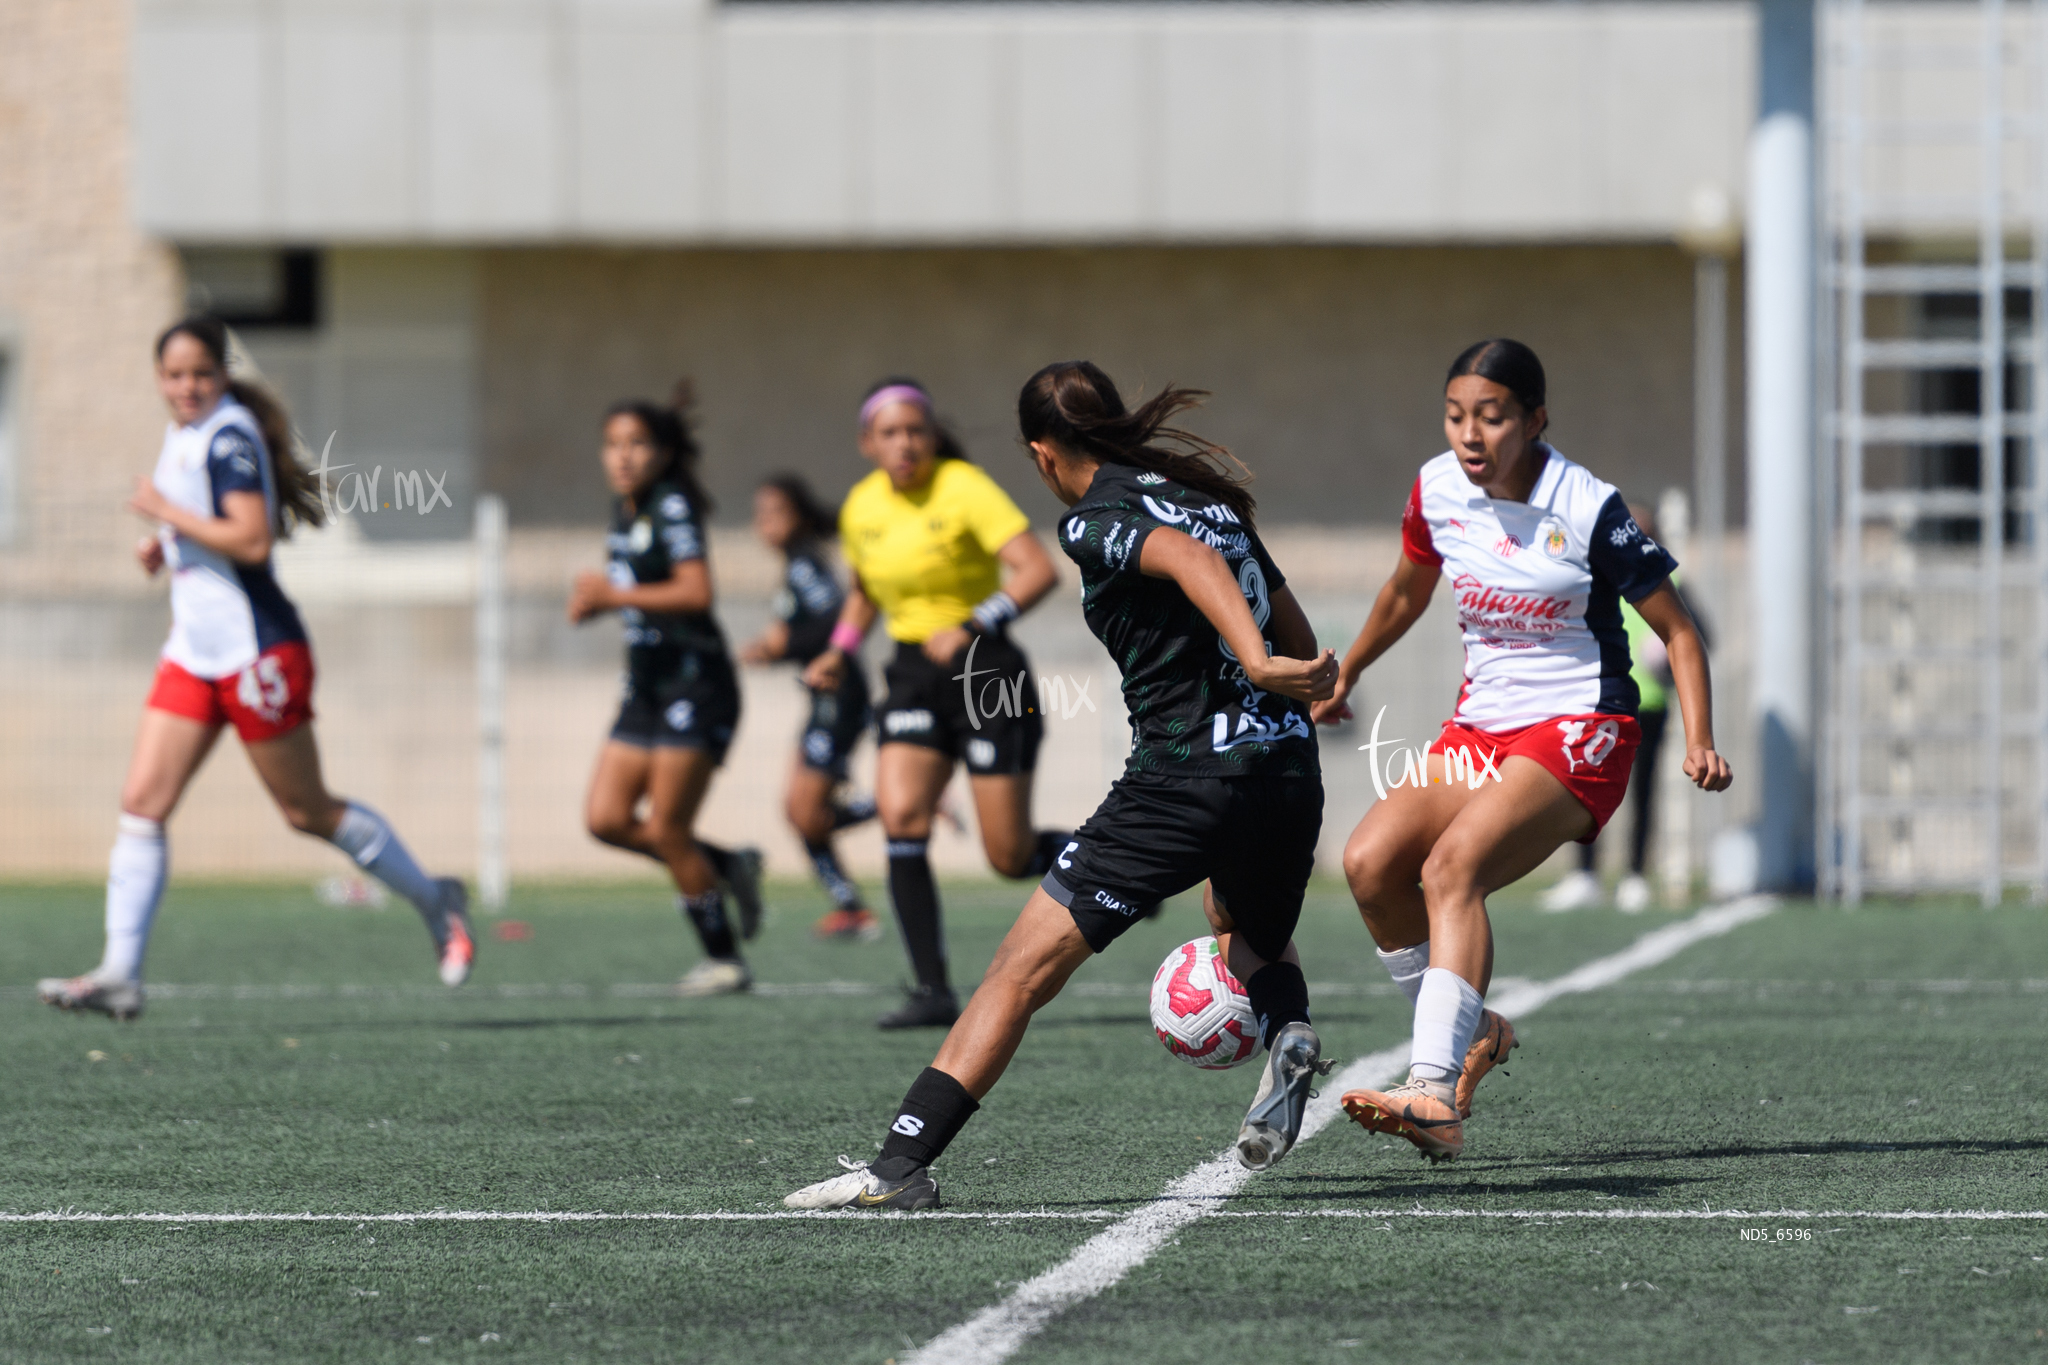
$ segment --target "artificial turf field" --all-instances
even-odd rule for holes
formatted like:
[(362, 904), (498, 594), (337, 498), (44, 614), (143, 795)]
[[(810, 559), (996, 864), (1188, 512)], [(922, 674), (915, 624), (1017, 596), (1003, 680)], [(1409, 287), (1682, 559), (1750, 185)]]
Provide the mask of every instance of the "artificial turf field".
[[(871, 1029), (905, 971), (896, 944), (816, 944), (804, 927), (823, 905), (807, 886), (773, 887), (776, 915), (750, 955), (767, 990), (749, 998), (684, 1003), (658, 993), (693, 957), (682, 928), (654, 886), (521, 890), (511, 910), (531, 939), (484, 942), (472, 985), (443, 991), (410, 911), (330, 910), (301, 887), (172, 886), (149, 963), (158, 991), (138, 1024), (58, 1015), (32, 1000), (34, 977), (83, 968), (99, 950), (97, 887), (0, 887), (0, 1215), (0, 1355), (11, 1361), (886, 1361), (996, 1303), (1222, 1149), (1240, 1121), (1256, 1073), (1201, 1074), (1167, 1057), (1146, 1026), (1144, 987), (1167, 948), (1203, 929), (1186, 898), (1092, 963), (1039, 1019), (1010, 1073), (936, 1169), (949, 1211), (1034, 1218), (831, 1217), (742, 1221), (20, 1222), (45, 1210), (112, 1214), (506, 1212), (770, 1213), (788, 1190), (833, 1172), (835, 1154), (870, 1155), (891, 1107), (938, 1040)], [(1011, 1358), (1021, 1362), (1357, 1361), (1427, 1348), (1433, 1358), (1483, 1361), (2005, 1361), (2048, 1357), (2048, 1108), (2041, 1085), (2048, 923), (2040, 911), (1928, 903), (1847, 911), (1794, 904), (1595, 992), (1562, 997), (1527, 1019), (1508, 1075), (1487, 1079), (1461, 1161), (1438, 1167), (1339, 1120), (1098, 1296), (1073, 1304)], [(1400, 1042), (1408, 1022), (1339, 886), (1317, 887), (1298, 939), (1317, 1002), (1326, 1055), (1351, 1059)], [(1499, 978), (1552, 978), (1683, 916), (1538, 913), (1514, 890), (1495, 899)], [(955, 972), (973, 981), (1023, 896), (1016, 886), (946, 888)], [(1906, 1210), (2033, 1212), (2029, 1219), (1879, 1219)], [(1755, 1217), (1614, 1217), (1738, 1211)]]

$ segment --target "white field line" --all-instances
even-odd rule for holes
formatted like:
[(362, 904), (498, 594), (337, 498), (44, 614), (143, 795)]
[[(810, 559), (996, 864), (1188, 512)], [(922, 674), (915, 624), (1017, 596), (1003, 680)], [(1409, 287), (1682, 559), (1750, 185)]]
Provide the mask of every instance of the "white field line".
[[(0, 1224), (78, 1224), (131, 1223), (185, 1225), (245, 1224), (594, 1223), (738, 1223), (804, 1221), (878, 1222), (923, 1221), (1005, 1222), (1018, 1220), (1108, 1222), (1120, 1215), (1105, 1209), (1084, 1211), (1027, 1210), (998, 1212), (936, 1210), (922, 1213), (836, 1211), (710, 1212), (613, 1212), (445, 1210), (359, 1214), (274, 1213), (146, 1213), (114, 1214), (61, 1210), (22, 1214), (0, 1212)], [(1791, 1209), (1729, 1210), (1586, 1209), (1428, 1209), (1412, 1207), (1381, 1209), (1263, 1210), (1219, 1210), (1208, 1216), (1238, 1219), (1317, 1219), (1387, 1221), (1399, 1219), (1524, 1221), (1541, 1224), (1566, 1220), (1688, 1222), (1800, 1220), (1933, 1221), (2048, 1221), (2048, 1210), (1813, 1210)]]
[[(333, 999), (360, 1000), (501, 998), (506, 999), (586, 999), (599, 995), (623, 999), (659, 999), (675, 997), (674, 982), (616, 982), (597, 986), (578, 982), (477, 984), (458, 989), (424, 983), (241, 984), (149, 982), (145, 987), (151, 1002), (188, 1001), (268, 1002)], [(830, 980), (815, 982), (754, 982), (751, 993), (768, 998), (801, 997), (866, 997), (897, 993), (898, 987), (865, 982)], [(1061, 993), (1067, 998), (1142, 1000), (1149, 996), (1150, 982), (1084, 982), (1071, 984)], [(1397, 996), (1399, 991), (1389, 982), (1326, 982), (1310, 984), (1311, 998)], [(35, 1000), (36, 990), (25, 986), (0, 986), (0, 1002)], [(1520, 982), (1503, 977), (1495, 986), (1498, 990)]]
[[(1114, 1286), (1183, 1227), (1217, 1212), (1252, 1176), (1228, 1150), (1170, 1184), (1161, 1200), (1130, 1213), (1089, 1240), (1059, 1265), (1019, 1285), (1009, 1296), (902, 1357), (903, 1365), (1000, 1365), (1061, 1311)], [(1687, 947), (1767, 915), (1777, 907), (1774, 897), (1754, 896), (1703, 911), (1683, 921), (1646, 934), (1626, 950), (1592, 961), (1552, 981), (1523, 985), (1497, 994), (1490, 1007), (1511, 1018), (1525, 1015), (1562, 996), (1595, 990), (1673, 957)], [(1406, 1066), (1410, 1049), (1404, 1045), (1373, 1053), (1350, 1064), (1328, 1080), (1307, 1109), (1298, 1142), (1307, 1142), (1338, 1115), (1340, 1095), (1354, 1088), (1383, 1086)]]

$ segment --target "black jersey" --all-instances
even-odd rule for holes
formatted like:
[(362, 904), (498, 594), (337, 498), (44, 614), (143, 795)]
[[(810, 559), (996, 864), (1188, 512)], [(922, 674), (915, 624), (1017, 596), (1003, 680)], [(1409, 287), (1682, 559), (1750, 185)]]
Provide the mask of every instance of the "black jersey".
[[(662, 481), (646, 490), (636, 504), (620, 498), (607, 536), (608, 574), (614, 586), (626, 587), (668, 581), (679, 564), (705, 558), (704, 536), (697, 512), (683, 492), (673, 485)], [(620, 609), (629, 656), (657, 651), (671, 655), (678, 651), (724, 654), (726, 647), (722, 631), (711, 613), (655, 613), (629, 607)]]
[(1144, 576), (1139, 568), (1141, 546), (1152, 531), (1164, 527), (1187, 534), (1220, 551), (1236, 576), (1261, 630), (1269, 623), (1271, 597), (1286, 582), (1254, 531), (1226, 506), (1163, 476), (1128, 466), (1102, 465), (1086, 494), (1061, 518), (1059, 538), (1063, 550), (1081, 569), (1085, 619), (1119, 666), (1134, 737), (1128, 771), (1193, 776), (1318, 775), (1317, 744), (1305, 704), (1254, 687), (1216, 630), (1172, 580)]
[(800, 665), (807, 664), (826, 649), (844, 601), (844, 591), (819, 547), (808, 546), (791, 550), (787, 562), (783, 581), (773, 608), (788, 630), (785, 656)]

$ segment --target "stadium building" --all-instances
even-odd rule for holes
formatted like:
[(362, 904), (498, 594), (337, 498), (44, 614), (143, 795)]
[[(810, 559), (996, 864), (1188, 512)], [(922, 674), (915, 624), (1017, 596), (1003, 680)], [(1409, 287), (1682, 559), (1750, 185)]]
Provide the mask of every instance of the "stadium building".
[[(773, 570), (740, 527), (750, 487), (764, 472), (794, 468), (836, 496), (861, 472), (850, 434), (862, 387), (885, 372), (921, 376), (971, 449), (1035, 516), (1052, 512), (1010, 436), (1016, 384), (1044, 360), (1087, 354), (1133, 389), (1180, 381), (1215, 391), (1203, 428), (1252, 463), (1268, 538), (1331, 642), (1348, 638), (1393, 559), (1392, 528), (1416, 465), (1441, 447), (1437, 390), (1448, 358), (1482, 334), (1526, 339), (1548, 362), (1557, 444), (1644, 503), (1681, 488), (1702, 511), (1742, 507), (1740, 384), (1704, 413), (1700, 375), (1742, 374), (1739, 255), (1728, 317), (1699, 314), (1700, 252), (1730, 252), (1739, 227), (1757, 85), (1755, 11), (1725, 3), (1299, 5), (706, 3), (701, 0), (325, 3), (320, 0), (4, 0), (0, 18), (0, 594), (9, 705), (34, 721), (4, 767), (21, 819), (0, 827), (0, 862), (50, 871), (96, 871), (163, 607), (125, 557), (136, 528), (120, 504), (157, 440), (148, 343), (188, 301), (227, 316), (330, 467), (346, 524), (283, 553), (282, 572), (324, 646), (321, 715), (340, 782), (360, 773), (442, 860), (475, 857), (474, 516), (484, 493), (509, 507), (510, 664), (505, 743), (515, 873), (631, 872), (583, 838), (574, 812), (611, 697), (614, 635), (559, 624), (568, 573), (596, 559), (604, 495), (594, 462), (596, 416), (609, 400), (695, 381), (709, 483), (730, 526), (715, 549), (729, 630), (760, 621)], [(1043, 790), (1053, 819), (1083, 815), (1121, 759), (1115, 684), (1066, 593), (1026, 634), (1048, 674), (1097, 675), (1090, 708), (1054, 727)], [(748, 680), (750, 715), (710, 831), (769, 829), (795, 710), (794, 686), (772, 674)], [(1362, 698), (1419, 735), (1447, 710), (1458, 666), (1442, 608)], [(1715, 544), (1723, 739), (1745, 752), (1740, 536)], [(287, 836), (253, 847), (187, 818), (185, 866), (262, 872), (320, 862)], [(192, 805), (264, 818), (246, 775), (216, 764)], [(1728, 430), (1725, 486), (1693, 487), (1701, 419)], [(1330, 744), (1333, 812), (1367, 791)]]

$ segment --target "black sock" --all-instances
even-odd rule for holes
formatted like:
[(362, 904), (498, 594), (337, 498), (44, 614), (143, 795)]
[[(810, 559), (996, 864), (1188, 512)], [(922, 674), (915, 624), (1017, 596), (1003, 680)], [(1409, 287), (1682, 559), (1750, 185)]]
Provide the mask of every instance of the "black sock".
[(885, 1179), (899, 1179), (920, 1167), (931, 1165), (980, 1106), (954, 1077), (929, 1066), (916, 1078), (899, 1107), (871, 1170)]
[(936, 885), (928, 861), (926, 840), (889, 840), (888, 847), (889, 886), (894, 907), (919, 986), (941, 990), (948, 989), (947, 968)]
[(1054, 867), (1056, 858), (1069, 840), (1071, 831), (1041, 831), (1037, 834), (1033, 856), (1019, 879), (1040, 879)]
[(1299, 965), (1275, 960), (1251, 976), (1244, 983), (1252, 1012), (1259, 1025), (1261, 1043), (1267, 1045), (1290, 1023), (1309, 1023), (1309, 1003), (1305, 979)]
[(806, 851), (812, 863), (814, 871), (836, 908), (843, 911), (856, 911), (864, 908), (860, 890), (844, 873), (829, 842), (806, 844)]
[(711, 865), (717, 877), (724, 881), (730, 881), (730, 869), (733, 855), (723, 847), (698, 839), (696, 845)]
[(847, 798), (836, 806), (834, 812), (834, 831), (863, 823), (875, 817), (877, 813), (876, 803), (872, 795), (860, 795)]
[(679, 898), (683, 912), (696, 929), (706, 953), (709, 957), (733, 960), (739, 956), (731, 924), (725, 912), (723, 891), (715, 887), (695, 897), (685, 896)]

